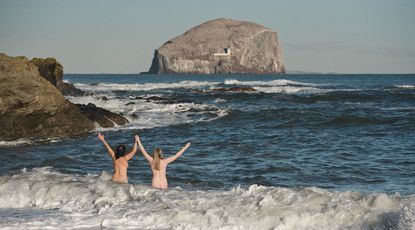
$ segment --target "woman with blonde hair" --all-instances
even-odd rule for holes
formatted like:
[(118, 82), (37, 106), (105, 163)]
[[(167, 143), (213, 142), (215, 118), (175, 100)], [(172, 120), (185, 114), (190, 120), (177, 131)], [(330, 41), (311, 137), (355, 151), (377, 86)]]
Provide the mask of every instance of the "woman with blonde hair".
[(153, 157), (152, 157), (147, 153), (142, 144), (139, 137), (135, 140), (137, 140), (139, 147), (140, 150), (149, 163), (150, 164), (153, 176), (152, 179), (152, 187), (162, 189), (167, 189), (168, 187), (168, 183), (166, 175), (166, 169), (168, 164), (174, 161), (183, 154), (186, 149), (189, 148), (191, 143), (189, 142), (178, 152), (173, 156), (166, 158), (163, 157), (163, 153), (161, 149), (157, 148), (154, 150)]

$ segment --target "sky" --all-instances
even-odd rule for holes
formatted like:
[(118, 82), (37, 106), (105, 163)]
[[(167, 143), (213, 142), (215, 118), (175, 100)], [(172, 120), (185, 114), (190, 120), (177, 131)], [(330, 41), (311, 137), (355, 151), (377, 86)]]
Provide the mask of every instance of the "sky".
[(349, 73), (415, 73), (415, 0), (293, 0), (289, 1), (271, 0), (211, 0), (207, 1), (191, 0), (133, 0), (86, 0), (0, 0), (0, 51), (10, 56), (45, 57), (55, 57), (64, 67), (65, 73), (136, 73), (148, 70), (155, 50), (165, 42), (172, 38), (182, 34), (187, 30), (208, 20), (219, 18), (229, 18), (246, 21), (252, 21), (277, 31), (286, 69), (290, 71)]

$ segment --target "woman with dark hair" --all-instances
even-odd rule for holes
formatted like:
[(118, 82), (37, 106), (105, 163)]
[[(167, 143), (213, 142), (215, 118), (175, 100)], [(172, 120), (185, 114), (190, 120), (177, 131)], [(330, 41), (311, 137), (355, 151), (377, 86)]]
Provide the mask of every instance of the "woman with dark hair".
[(125, 154), (126, 150), (125, 146), (124, 145), (120, 145), (117, 147), (115, 153), (114, 151), (111, 147), (105, 140), (104, 136), (100, 133), (98, 133), (98, 139), (102, 141), (113, 161), (114, 169), (114, 173), (112, 177), (112, 181), (114, 182), (121, 183), (128, 183), (127, 171), (128, 165), (128, 161), (133, 158), (137, 150), (138, 135), (135, 135), (135, 142), (132, 150), (127, 154)]
[(174, 161), (183, 154), (186, 149), (189, 148), (191, 143), (189, 142), (178, 152), (173, 156), (166, 158), (163, 157), (163, 153), (161, 149), (157, 148), (154, 150), (153, 157), (152, 157), (147, 153), (142, 144), (137, 134), (136, 136), (136, 140), (138, 143), (140, 150), (149, 163), (152, 171), (153, 176), (152, 179), (152, 187), (162, 189), (166, 189), (168, 188), (168, 184), (166, 174), (166, 169), (168, 164)]

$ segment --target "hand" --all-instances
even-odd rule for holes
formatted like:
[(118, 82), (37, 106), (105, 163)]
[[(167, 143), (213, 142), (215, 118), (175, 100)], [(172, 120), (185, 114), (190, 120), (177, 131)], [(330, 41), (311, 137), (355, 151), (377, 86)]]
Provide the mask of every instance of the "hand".
[(139, 135), (135, 135), (135, 140), (136, 142), (140, 142), (140, 138)]
[(191, 144), (191, 142), (187, 142), (189, 143), (186, 143), (185, 148), (189, 148)]
[(104, 141), (105, 140), (104, 135), (102, 135), (99, 131), (98, 133), (98, 139), (102, 141)]

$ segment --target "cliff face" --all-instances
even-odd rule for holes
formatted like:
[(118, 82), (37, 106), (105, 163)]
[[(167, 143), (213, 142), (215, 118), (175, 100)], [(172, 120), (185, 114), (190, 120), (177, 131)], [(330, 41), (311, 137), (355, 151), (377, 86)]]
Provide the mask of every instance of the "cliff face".
[(208, 21), (189, 30), (182, 35), (168, 41), (155, 51), (153, 61), (148, 73), (160, 74), (177, 73), (212, 74), (227, 73), (285, 73), (284, 65), (280, 47), (278, 41), (277, 33), (270, 29), (254, 23), (221, 18), (219, 19)]

